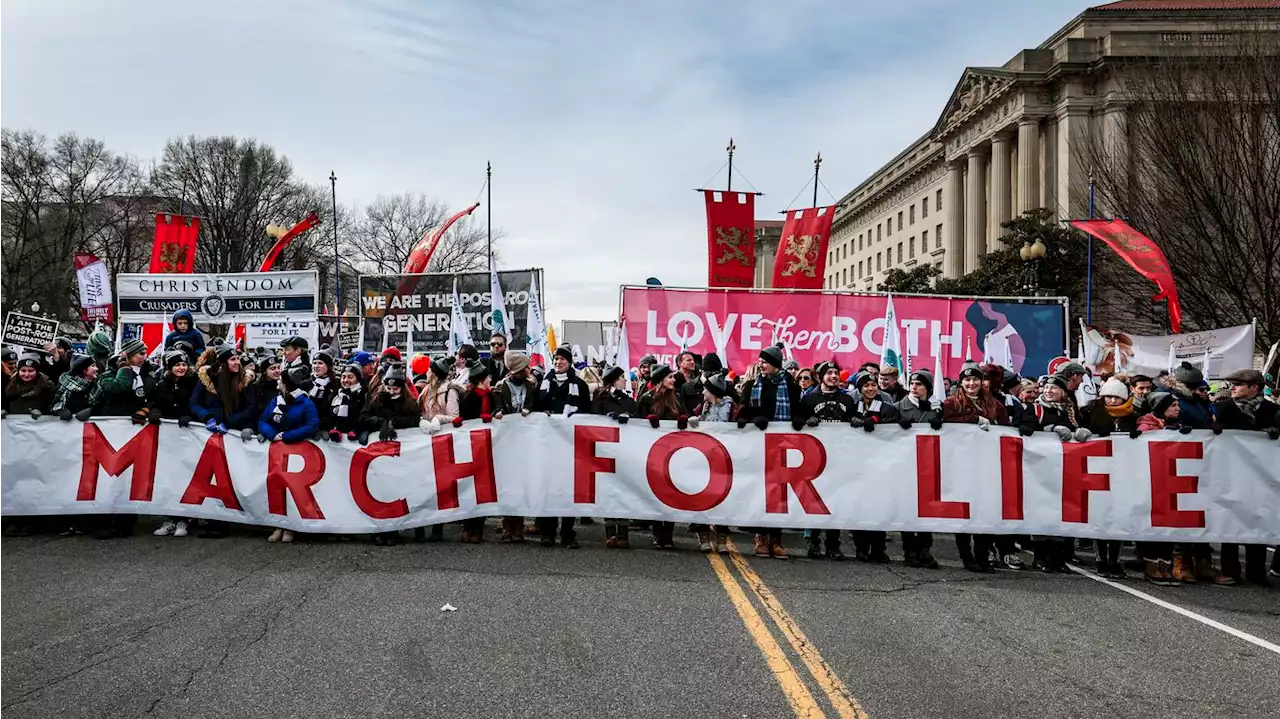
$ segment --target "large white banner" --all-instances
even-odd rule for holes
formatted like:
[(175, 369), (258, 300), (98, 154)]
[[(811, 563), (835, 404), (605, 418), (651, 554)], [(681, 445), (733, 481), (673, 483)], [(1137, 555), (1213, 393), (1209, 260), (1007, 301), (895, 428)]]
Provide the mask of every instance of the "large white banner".
[(191, 274), (119, 274), (115, 282), (120, 321), (135, 323), (168, 321), (175, 310), (186, 309), (192, 312), (197, 322), (233, 322), (240, 324), (257, 321), (282, 321), (292, 319), (315, 319), (318, 309), (318, 281), (316, 270), (251, 273)]
[(1125, 435), (1064, 444), (1048, 432), (1025, 439), (1006, 427), (982, 431), (973, 425), (947, 425), (940, 431), (886, 426), (869, 433), (840, 424), (794, 433), (785, 423), (765, 432), (724, 422), (686, 431), (635, 422), (622, 426), (600, 417), (562, 418), (537, 414), (451, 428), (431, 437), (410, 429), (392, 442), (265, 444), (170, 423), (140, 428), (123, 419), (84, 423), (9, 417), (2, 424), (3, 514), (118, 513), (192, 516), (318, 532), (359, 533), (390, 530), (486, 515), (625, 517), (732, 525), (1035, 534), (1126, 539), (1276, 543), (1280, 537), (1280, 445), (1260, 432), (1149, 432), (1134, 440)]
[(1255, 340), (1255, 325), (1247, 325), (1165, 336), (1142, 336), (1090, 326), (1085, 326), (1085, 363), (1097, 372), (1115, 372), (1115, 352), (1118, 344), (1122, 371), (1157, 376), (1160, 371), (1170, 369), (1170, 346), (1174, 368), (1184, 360), (1203, 370), (1206, 354), (1209, 358), (1209, 379), (1218, 379), (1240, 369), (1252, 368)]

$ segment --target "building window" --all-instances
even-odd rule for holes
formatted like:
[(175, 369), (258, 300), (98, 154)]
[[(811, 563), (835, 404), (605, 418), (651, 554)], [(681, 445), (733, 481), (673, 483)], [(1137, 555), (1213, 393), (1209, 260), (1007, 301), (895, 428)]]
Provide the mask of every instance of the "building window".
[(899, 211), (897, 215), (897, 228), (900, 232), (903, 228), (903, 212)]
[(859, 261), (858, 268), (858, 277), (860, 278), (864, 276), (863, 261)]
[(909, 238), (908, 247), (908, 258), (915, 258), (915, 236)]
[(942, 225), (938, 224), (935, 229), (935, 244), (937, 249), (941, 249), (943, 245), (942, 229)]
[(881, 253), (878, 252), (876, 256), (876, 271), (882, 271), (882, 264)]
[(935, 197), (935, 211), (942, 211), (942, 201), (943, 193), (942, 189), (937, 189)]
[(876, 227), (876, 241), (879, 242), (882, 238), (881, 225), (879, 222)]
[(928, 230), (923, 230), (921, 236), (921, 252), (923, 253), (927, 252), (929, 247), (928, 242), (929, 235), (928, 234)]
[(915, 221), (916, 209), (915, 205), (913, 203), (909, 208), (908, 215), (909, 213), (909, 224), (913, 225)]
[(899, 242), (897, 246), (897, 261), (899, 264), (903, 262), (903, 243)]
[(847, 281), (847, 268), (841, 270), (841, 285), (843, 286)]
[(863, 235), (860, 233), (858, 237), (857, 245), (858, 251), (862, 251), (863, 247)]
[(920, 204), (921, 210), (921, 215), (922, 219), (929, 217), (928, 216), (928, 197), (923, 198)]
[(887, 230), (886, 231), (886, 236), (892, 236), (893, 228), (893, 219), (891, 216), (886, 223)]

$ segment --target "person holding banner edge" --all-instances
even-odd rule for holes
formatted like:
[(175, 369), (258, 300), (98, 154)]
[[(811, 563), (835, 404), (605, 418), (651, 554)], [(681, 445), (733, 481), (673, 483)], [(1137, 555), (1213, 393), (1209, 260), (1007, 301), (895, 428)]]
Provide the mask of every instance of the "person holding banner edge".
[[(784, 357), (781, 349), (775, 346), (768, 346), (760, 351), (757, 366), (760, 374), (756, 379), (745, 381), (740, 396), (741, 407), (738, 416), (738, 424), (740, 428), (750, 423), (764, 432), (772, 421), (790, 421), (800, 401), (799, 386), (791, 375), (783, 371)], [(788, 554), (782, 544), (782, 530), (778, 528), (755, 528), (754, 555), (761, 557), (771, 557), (783, 560), (788, 559)]]
[[(537, 402), (538, 410), (553, 415), (571, 416), (576, 413), (591, 413), (589, 388), (576, 374), (572, 367), (573, 357), (570, 349), (564, 345), (557, 347), (553, 355), (552, 370), (541, 380)], [(575, 549), (579, 547), (574, 529), (575, 517), (539, 517), (536, 523), (541, 535), (540, 544), (545, 547), (554, 547), (558, 525), (561, 544), (566, 548)]]

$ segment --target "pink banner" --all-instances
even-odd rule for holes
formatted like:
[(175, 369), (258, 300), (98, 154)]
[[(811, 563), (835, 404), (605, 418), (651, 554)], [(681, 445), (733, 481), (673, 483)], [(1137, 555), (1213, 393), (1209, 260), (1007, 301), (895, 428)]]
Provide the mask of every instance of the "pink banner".
[[(884, 340), (886, 295), (718, 289), (707, 290), (654, 287), (624, 287), (622, 295), (622, 314), (627, 320), (628, 351), (633, 362), (651, 353), (667, 364), (683, 347), (700, 354), (716, 351), (728, 367), (740, 373), (757, 360), (760, 349), (781, 340), (803, 367), (833, 358), (844, 368), (855, 369), (862, 363), (879, 360)], [(1019, 374), (1034, 377), (1046, 372), (1048, 361), (1065, 353), (1066, 307), (1057, 300), (996, 300), (915, 296), (894, 296), (901, 342), (913, 369), (934, 370), (936, 356), (941, 352), (945, 375), (956, 377), (968, 351), (974, 360), (981, 361), (988, 343), (993, 343), (993, 354), (1010, 357)]]

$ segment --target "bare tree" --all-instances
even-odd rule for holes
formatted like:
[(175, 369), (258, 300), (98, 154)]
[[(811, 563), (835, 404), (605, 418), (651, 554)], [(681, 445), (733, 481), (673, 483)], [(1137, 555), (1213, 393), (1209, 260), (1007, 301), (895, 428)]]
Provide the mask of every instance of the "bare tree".
[[(397, 195), (380, 195), (355, 218), (350, 234), (346, 238), (347, 253), (360, 269), (372, 274), (394, 274), (402, 272), (413, 248), (428, 230), (439, 225), (461, 208), (452, 208), (419, 194), (406, 193)], [(470, 217), (464, 217), (451, 227), (441, 239), (427, 268), (428, 272), (474, 272), (488, 269), (486, 229)], [(495, 232), (495, 241), (501, 237), (501, 232)]]
[[(1124, 217), (1161, 247), (1171, 263), (1189, 329), (1203, 329), (1258, 320), (1258, 345), (1263, 348), (1280, 339), (1280, 31), (1239, 28), (1183, 37), (1160, 59), (1136, 61), (1124, 68), (1124, 114), (1116, 131), (1077, 149), (1078, 157), (1096, 173), (1098, 203), (1110, 214)], [(1113, 262), (1115, 271), (1102, 281), (1130, 297), (1151, 293), (1151, 284)], [(1137, 311), (1148, 315), (1153, 306), (1137, 302)]]

